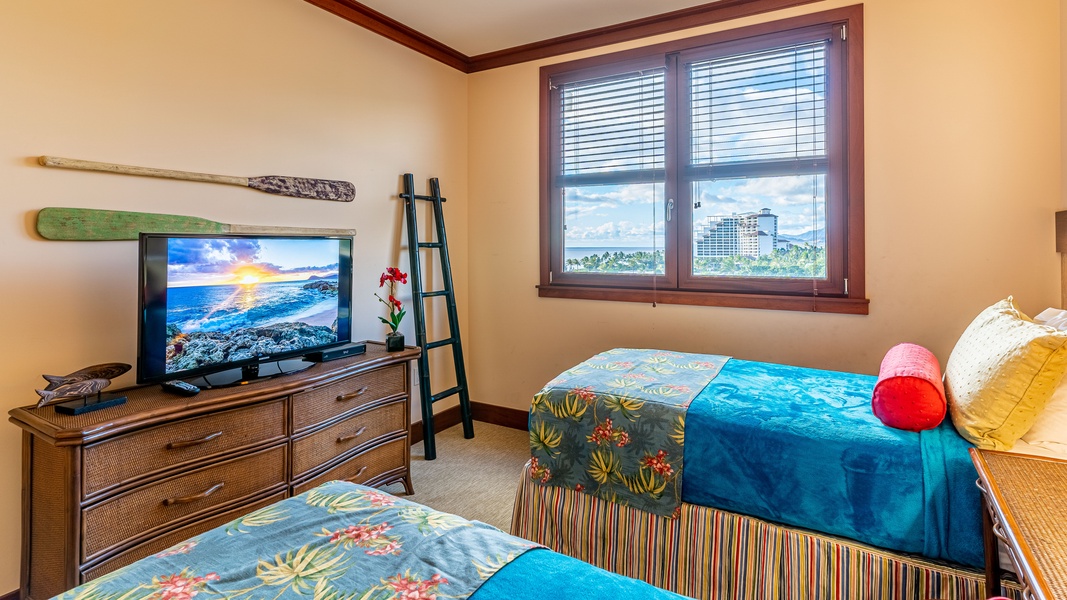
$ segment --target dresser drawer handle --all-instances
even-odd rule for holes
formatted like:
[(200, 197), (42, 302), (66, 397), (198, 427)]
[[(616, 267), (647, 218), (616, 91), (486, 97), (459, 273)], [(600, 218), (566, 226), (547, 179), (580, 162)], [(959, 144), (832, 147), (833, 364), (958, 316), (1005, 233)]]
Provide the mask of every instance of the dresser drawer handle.
[(349, 441), (358, 437), (362, 435), (366, 430), (366, 426), (362, 427), (353, 434), (341, 436), (337, 437), (337, 443), (343, 443)]
[(367, 467), (366, 465), (363, 465), (352, 478), (353, 480), (359, 477), (366, 471)]
[(340, 402), (345, 402), (356, 398), (362, 395), (369, 390), (369, 386), (365, 386), (352, 393), (337, 396), (336, 400)]
[(187, 504), (207, 497), (225, 486), (223, 481), (206, 490), (197, 494), (182, 497), (163, 499), (163, 506), (170, 506), (176, 504)]
[(171, 442), (166, 445), (166, 449), (171, 450), (184, 448), (199, 445), (216, 439), (223, 435), (222, 430), (199, 439)]

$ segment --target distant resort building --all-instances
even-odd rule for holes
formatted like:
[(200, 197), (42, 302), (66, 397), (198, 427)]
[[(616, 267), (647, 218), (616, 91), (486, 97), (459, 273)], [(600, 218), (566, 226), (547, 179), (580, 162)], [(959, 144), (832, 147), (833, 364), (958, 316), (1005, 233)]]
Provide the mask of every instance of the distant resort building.
[(765, 208), (756, 213), (735, 214), (728, 216), (709, 216), (703, 224), (697, 226), (694, 237), (695, 257), (718, 257), (739, 256), (756, 257), (772, 253), (779, 248), (778, 233), (778, 217), (770, 212), (770, 209)]

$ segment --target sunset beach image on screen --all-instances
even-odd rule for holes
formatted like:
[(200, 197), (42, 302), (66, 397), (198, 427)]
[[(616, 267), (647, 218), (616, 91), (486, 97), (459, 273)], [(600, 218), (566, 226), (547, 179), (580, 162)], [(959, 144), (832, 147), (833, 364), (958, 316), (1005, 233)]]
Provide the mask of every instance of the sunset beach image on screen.
[(338, 340), (338, 269), (339, 243), (338, 239), (250, 238), (177, 238), (167, 241), (166, 372), (171, 373), (222, 362), (233, 362), (331, 344)]

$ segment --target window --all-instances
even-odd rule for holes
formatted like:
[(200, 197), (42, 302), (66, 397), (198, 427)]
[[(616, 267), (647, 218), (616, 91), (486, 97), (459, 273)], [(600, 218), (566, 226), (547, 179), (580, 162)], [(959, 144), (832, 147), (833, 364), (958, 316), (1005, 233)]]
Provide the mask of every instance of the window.
[(542, 296), (867, 313), (863, 284), (862, 82), (860, 26), (861, 7), (850, 7), (773, 23), (542, 68)]

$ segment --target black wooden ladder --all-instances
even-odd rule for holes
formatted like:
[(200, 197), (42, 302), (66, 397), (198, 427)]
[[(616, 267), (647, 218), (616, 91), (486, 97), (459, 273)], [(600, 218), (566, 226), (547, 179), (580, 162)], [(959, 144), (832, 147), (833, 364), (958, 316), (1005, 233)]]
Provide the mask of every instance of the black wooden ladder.
[[(446, 238), (443, 213), (443, 203), (447, 200), (441, 196), (438, 178), (430, 178), (431, 195), (415, 195), (413, 174), (404, 174), (404, 192), (400, 196), (405, 202), (411, 282), (417, 344), (423, 351), (418, 362), (425, 459), (432, 460), (436, 458), (433, 404), (458, 393), (465, 439), (474, 438), (473, 423), (461, 343), (456, 304)], [(451, 345), (456, 373), (456, 386), (436, 394), (431, 394), (429, 350)], [(428, 298), (442, 296), (446, 299), (449, 324), (449, 338), (428, 342), (427, 338), (424, 300)], [(420, 251), (425, 248), (439, 250), (443, 285), (443, 289), (436, 291), (423, 291)], [(418, 236), (416, 200), (432, 202), (437, 242), (420, 242)]]

